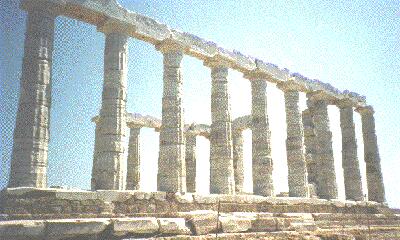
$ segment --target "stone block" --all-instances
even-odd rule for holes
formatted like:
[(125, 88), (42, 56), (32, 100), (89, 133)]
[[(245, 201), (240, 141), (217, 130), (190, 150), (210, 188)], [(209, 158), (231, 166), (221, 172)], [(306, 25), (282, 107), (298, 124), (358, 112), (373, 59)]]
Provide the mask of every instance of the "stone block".
[(218, 201), (218, 196), (216, 195), (201, 195), (195, 194), (193, 197), (195, 202), (201, 204), (216, 204)]
[(56, 194), (56, 198), (59, 199), (72, 200), (79, 201), (88, 200), (92, 200), (97, 199), (97, 197), (95, 192), (85, 191), (73, 191), (57, 190)]
[(268, 232), (277, 231), (278, 229), (277, 223), (273, 217), (264, 216), (260, 216), (256, 218), (251, 220), (251, 231), (260, 232)]
[(252, 225), (251, 218), (239, 217), (232, 215), (228, 215), (224, 216), (221, 216), (220, 219), (221, 227), (223, 232), (228, 233), (232, 233), (245, 232), (249, 230)]
[(181, 212), (177, 213), (178, 217), (184, 217), (186, 221), (190, 223), (192, 225), (196, 235), (202, 235), (211, 233), (216, 232), (217, 228), (217, 223), (219, 224), (217, 220), (217, 213), (216, 211), (204, 210), (196, 210), (198, 211), (185, 212)]
[(147, 192), (137, 191), (139, 192), (135, 192), (134, 195), (135, 199), (140, 200), (149, 200), (151, 198), (152, 194), (153, 193)]
[(152, 192), (152, 197), (157, 201), (166, 201), (166, 192), (154, 192), (153, 194)]
[(126, 218), (122, 219), (115, 219), (113, 222), (113, 234), (117, 236), (122, 236), (128, 234), (150, 234), (158, 232), (159, 228), (158, 222), (156, 218)]
[(97, 219), (70, 219), (50, 220), (46, 221), (46, 227), (47, 237), (50, 239), (60, 239), (77, 237), (84, 236), (89, 236), (98, 235), (102, 233), (110, 223), (110, 219), (95, 218)]
[(135, 193), (136, 192), (131, 191), (127, 191), (109, 190), (98, 190), (96, 191), (97, 195), (97, 198), (105, 202), (113, 202), (118, 201), (122, 202), (127, 200), (133, 197)]
[(15, 221), (4, 221), (0, 222), (0, 238), (1, 240), (34, 239), (43, 239), (44, 237), (45, 226), (44, 221), (30, 220), (17, 220)]
[(191, 234), (191, 233), (190, 229), (186, 226), (186, 223), (184, 218), (158, 218), (158, 222), (160, 229), (160, 233), (165, 234), (187, 235)]
[(177, 202), (178, 201), (180, 203), (193, 203), (193, 194), (187, 193), (175, 193), (175, 196), (174, 196)]

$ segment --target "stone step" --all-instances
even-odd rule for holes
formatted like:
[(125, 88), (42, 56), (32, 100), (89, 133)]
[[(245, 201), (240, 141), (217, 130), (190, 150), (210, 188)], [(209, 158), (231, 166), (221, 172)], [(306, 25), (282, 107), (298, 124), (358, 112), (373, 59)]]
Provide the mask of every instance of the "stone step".
[[(0, 240), (39, 239), (56, 239), (90, 237), (98, 239), (137, 237), (200, 236), (206, 236), (210, 234), (232, 234), (253, 233), (268, 233), (285, 232), (293, 232), (297, 233), (308, 232), (316, 233), (327, 230), (347, 231), (365, 231), (376, 228), (400, 228), (400, 220), (398, 216), (372, 215), (368, 225), (365, 219), (360, 220), (351, 214), (335, 215), (315, 215), (307, 213), (256, 213), (242, 212), (220, 213), (209, 210), (201, 210), (188, 212), (178, 212), (172, 217), (146, 217), (124, 218), (91, 218), (69, 219), (29, 220), (22, 220), (0, 221)], [(314, 218), (319, 219), (314, 222)]]

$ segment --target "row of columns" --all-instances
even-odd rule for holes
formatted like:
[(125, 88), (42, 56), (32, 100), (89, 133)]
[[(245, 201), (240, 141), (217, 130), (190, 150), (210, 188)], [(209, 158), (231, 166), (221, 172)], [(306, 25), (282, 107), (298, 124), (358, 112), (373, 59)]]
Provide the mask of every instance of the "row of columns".
[[(43, 9), (29, 9), (28, 14), (22, 75), (21, 80), (21, 93), (14, 137), (13, 157), (9, 187), (31, 186), (36, 187), (46, 187), (47, 156), (49, 137), (49, 117), (51, 97), (51, 69), (55, 16)], [(105, 34), (104, 67), (104, 81), (100, 117), (97, 125), (92, 175), (92, 189), (114, 189), (137, 188), (140, 177), (138, 169), (140, 164), (139, 145), (139, 129), (131, 129), (128, 169), (128, 174), (124, 173), (125, 160), (124, 159), (126, 134), (127, 42), (128, 38), (124, 30), (109, 21), (97, 29)], [(289, 195), (296, 197), (309, 197), (308, 182), (315, 184), (319, 197), (328, 199), (337, 198), (337, 192), (332, 145), (332, 134), (329, 129), (329, 120), (327, 109), (328, 102), (321, 91), (308, 93), (308, 110), (301, 116), (299, 109), (299, 89), (294, 85), (282, 84), (277, 86), (284, 91), (287, 123), (287, 138), (286, 143), (289, 174)], [(155, 47), (164, 55), (164, 64), (162, 110), (162, 125), (160, 131), (160, 147), (157, 178), (158, 190), (170, 192), (185, 192), (194, 189), (195, 183), (195, 155), (186, 157), (190, 161), (185, 161), (185, 154), (194, 154), (194, 137), (184, 135), (181, 63), (184, 53), (184, 48), (172, 39), (166, 39)], [(232, 194), (243, 189), (242, 155), (240, 146), (233, 147), (233, 143), (242, 144), (243, 140), (240, 134), (232, 132), (231, 108), (228, 87), (228, 72), (230, 65), (217, 55), (204, 63), (211, 69), (211, 112), (212, 120), (210, 138), (211, 149), (210, 160), (210, 193)], [(251, 81), (252, 97), (252, 141), (254, 194), (273, 197), (274, 191), (272, 178), (273, 162), (271, 157), (270, 134), (267, 111), (266, 85), (268, 78), (256, 70), (244, 74)], [(383, 184), (372, 107), (361, 107), (356, 110), (361, 114), (369, 199), (379, 202), (385, 202)], [(362, 195), (359, 168), (357, 159), (352, 107), (345, 104), (340, 104), (343, 150), (342, 154), (347, 199), (362, 200)]]

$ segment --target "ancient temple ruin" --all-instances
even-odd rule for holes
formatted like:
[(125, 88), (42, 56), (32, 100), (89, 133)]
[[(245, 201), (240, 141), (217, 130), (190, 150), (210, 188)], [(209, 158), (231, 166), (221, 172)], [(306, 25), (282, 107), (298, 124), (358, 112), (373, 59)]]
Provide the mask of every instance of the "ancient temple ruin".
[[(348, 221), (348, 229), (342, 233), (352, 235), (354, 221), (358, 222), (360, 234), (365, 234), (366, 217), (375, 223), (371, 234), (379, 234), (386, 228), (392, 234), (399, 234), (400, 216), (394, 214), (386, 204), (374, 118), (374, 109), (357, 93), (338, 90), (327, 83), (313, 80), (236, 51), (231, 51), (191, 34), (172, 29), (150, 18), (124, 9), (113, 0), (24, 0), (20, 7), (28, 13), (19, 103), (14, 139), (9, 185), (0, 195), (0, 212), (8, 221), (0, 221), (0, 237), (57, 239), (59, 235), (63, 237), (96, 236), (100, 239), (105, 236), (157, 236), (222, 234), (238, 234), (244, 238), (275, 236), (280, 239), (306, 231), (318, 234), (334, 234), (337, 221)], [(55, 17), (67, 16), (96, 26), (98, 31), (105, 35), (104, 58), (104, 82), (100, 114), (92, 119), (96, 124), (91, 191), (58, 189), (47, 188), (47, 156), (49, 140), (49, 118), (51, 102), (51, 72)], [(126, 112), (127, 66), (127, 40), (133, 37), (153, 45), (164, 57), (162, 120)], [(183, 117), (181, 63), (183, 56), (191, 56), (203, 62), (211, 71), (211, 125), (199, 124), (185, 124)], [(272, 175), (273, 169), (267, 108), (266, 85), (272, 83), (284, 93), (287, 128), (286, 150), (287, 154), (289, 197), (275, 197)], [(157, 184), (157, 192), (140, 192), (140, 131), (142, 127), (153, 128), (160, 133)], [(229, 70), (239, 71), (251, 84), (252, 106), (251, 115), (232, 120), (230, 110), (231, 106), (227, 85)], [(329, 127), (328, 104), (340, 108), (340, 124), (342, 132), (342, 159), (346, 201), (339, 201), (332, 145), (332, 134)], [(210, 195), (196, 194), (196, 136), (204, 136), (210, 141)], [(253, 194), (243, 194), (243, 134), (244, 129), (252, 129), (252, 160)], [(354, 111), (361, 115), (368, 197), (364, 199), (353, 118)], [(299, 95), (302, 91), (307, 97), (307, 109), (301, 113), (299, 107)], [(123, 142), (128, 134), (129, 138), (128, 149)]]

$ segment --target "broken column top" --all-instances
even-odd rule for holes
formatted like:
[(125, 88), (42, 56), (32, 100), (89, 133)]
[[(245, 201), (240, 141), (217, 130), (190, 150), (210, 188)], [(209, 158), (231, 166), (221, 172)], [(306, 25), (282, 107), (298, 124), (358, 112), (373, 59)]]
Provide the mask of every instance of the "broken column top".
[(232, 68), (245, 74), (245, 76), (250, 76), (255, 73), (261, 76), (264, 76), (267, 81), (278, 83), (290, 80), (306, 86), (306, 92), (317, 91), (322, 91), (333, 98), (339, 100), (345, 98), (352, 102), (354, 107), (366, 106), (365, 97), (353, 92), (347, 91), (342, 92), (328, 84), (314, 79), (307, 78), (297, 73), (290, 74), (289, 70), (242, 53), (236, 50), (229, 50), (221, 47), (212, 41), (206, 40), (192, 34), (173, 29), (151, 18), (128, 10), (119, 5), (116, 0), (87, 0), (83, 1), (71, 0), (23, 0), (21, 4), (21, 9), (28, 10), (33, 8), (42, 9), (45, 5), (48, 10), (56, 12), (57, 15), (62, 15), (86, 22), (98, 27), (98, 29), (118, 28), (118, 31), (122, 31), (127, 35), (147, 42), (156, 46), (165, 41), (172, 41), (175, 45), (180, 47), (186, 54), (199, 59), (209, 64), (213, 63), (217, 60)]

